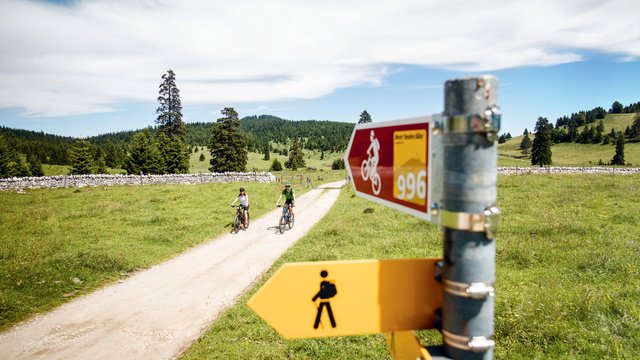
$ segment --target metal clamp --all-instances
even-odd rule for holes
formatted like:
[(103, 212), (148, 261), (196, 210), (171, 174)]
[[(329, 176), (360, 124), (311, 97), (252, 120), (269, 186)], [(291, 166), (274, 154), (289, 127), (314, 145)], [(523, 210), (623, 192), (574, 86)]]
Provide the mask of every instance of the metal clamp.
[(463, 115), (458, 115), (446, 117), (444, 119), (443, 133), (496, 133), (500, 130), (501, 120), (501, 116), (497, 107), (490, 107), (483, 114)]
[(445, 330), (442, 330), (443, 338), (444, 343), (452, 347), (463, 350), (477, 352), (475, 353), (485, 352), (495, 347), (495, 341), (494, 341), (487, 337), (483, 336), (466, 337), (454, 334), (451, 333)]
[(494, 239), (499, 226), (500, 209), (495, 206), (493, 206), (486, 209), (480, 214), (474, 213), (454, 212), (441, 209), (439, 211), (439, 224), (445, 227), (453, 229), (475, 232), (487, 232), (487, 239)]
[(494, 296), (494, 288), (492, 284), (480, 283), (463, 283), (452, 281), (453, 280), (444, 279), (443, 285), (444, 291), (450, 294), (479, 300)]

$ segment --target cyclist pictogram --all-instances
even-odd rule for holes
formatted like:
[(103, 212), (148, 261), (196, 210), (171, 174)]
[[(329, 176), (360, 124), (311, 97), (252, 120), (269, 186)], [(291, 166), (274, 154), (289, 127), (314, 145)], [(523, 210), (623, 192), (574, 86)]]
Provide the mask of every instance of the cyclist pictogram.
[(379, 160), (380, 143), (376, 137), (373, 130), (371, 130), (370, 135), (370, 140), (371, 142), (367, 150), (367, 154), (368, 158), (362, 162), (361, 169), (361, 174), (364, 181), (370, 180), (372, 188), (373, 193), (377, 195), (380, 193), (381, 187), (381, 178), (377, 171), (377, 167)]

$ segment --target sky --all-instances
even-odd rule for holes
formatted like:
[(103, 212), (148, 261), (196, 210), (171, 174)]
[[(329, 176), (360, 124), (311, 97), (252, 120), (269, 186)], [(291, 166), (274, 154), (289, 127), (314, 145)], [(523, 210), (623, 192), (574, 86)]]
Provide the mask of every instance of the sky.
[(442, 113), (444, 81), (458, 77), (491, 74), (500, 79), (499, 104), (502, 114), (502, 131), (516, 135), (533, 128), (539, 115), (554, 123), (558, 117), (600, 106), (609, 109), (615, 100), (625, 105), (640, 101), (640, 0), (540, 0), (536, 1), (458, 0), (406, 0), (388, 1), (366, 0), (211, 0), (1, 0), (0, 13), (0, 126), (82, 137), (154, 126), (161, 75), (172, 68), (181, 94), (184, 122), (214, 122), (224, 107), (234, 107), (241, 116), (268, 114), (294, 120), (311, 119), (356, 122), (364, 109), (376, 122)]

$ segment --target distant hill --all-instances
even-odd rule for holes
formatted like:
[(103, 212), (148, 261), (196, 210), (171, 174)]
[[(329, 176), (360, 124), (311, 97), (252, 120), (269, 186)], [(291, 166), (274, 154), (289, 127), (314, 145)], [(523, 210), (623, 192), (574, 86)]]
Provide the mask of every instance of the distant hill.
[[(284, 148), (287, 143), (294, 138), (300, 138), (304, 149), (331, 152), (345, 151), (355, 123), (311, 120), (297, 121), (287, 120), (269, 115), (245, 117), (241, 119), (241, 129), (247, 137), (249, 151), (262, 152), (268, 145), (274, 149), (274, 142)], [(0, 133), (20, 154), (36, 156), (41, 163), (46, 164), (64, 165), (68, 163), (67, 158), (68, 150), (75, 144), (76, 138), (53, 135), (40, 132), (0, 127)], [(103, 134), (87, 138), (94, 148), (94, 152), (103, 152), (109, 156), (120, 157), (126, 152), (126, 147), (137, 133), (142, 129)], [(211, 136), (213, 123), (198, 122), (185, 124), (187, 129), (187, 142), (192, 146), (207, 146)], [(153, 132), (157, 131), (155, 127), (148, 127)]]
[[(615, 152), (615, 147), (613, 143), (605, 144), (600, 143), (596, 144), (585, 144), (573, 142), (561, 142), (551, 146), (553, 166), (586, 166), (597, 165), (602, 162), (606, 164), (612, 159)], [(498, 145), (499, 165), (504, 166), (530, 166), (530, 161), (521, 154), (519, 147), (524, 135), (515, 136), (505, 143)], [(622, 113), (620, 114), (606, 114), (602, 120), (604, 128), (603, 134), (609, 134), (612, 129), (616, 132), (620, 131), (624, 132), (627, 127), (631, 127), (638, 113)], [(625, 161), (635, 166), (640, 166), (640, 142), (629, 141), (625, 145)], [(576, 128), (578, 134), (582, 133), (584, 129), (595, 126), (601, 120), (598, 120), (594, 123), (583, 125)], [(535, 136), (533, 133), (528, 136), (533, 140)], [(561, 129), (567, 126), (562, 124)]]
[[(259, 152), (270, 142), (274, 143), (285, 144), (294, 138), (301, 138), (303, 147), (310, 150), (327, 151), (341, 151), (346, 149), (355, 124), (343, 122), (310, 120), (292, 121), (269, 115), (249, 116), (241, 119), (241, 129), (247, 137), (249, 150)], [(207, 146), (211, 135), (213, 123), (187, 123), (189, 145)]]

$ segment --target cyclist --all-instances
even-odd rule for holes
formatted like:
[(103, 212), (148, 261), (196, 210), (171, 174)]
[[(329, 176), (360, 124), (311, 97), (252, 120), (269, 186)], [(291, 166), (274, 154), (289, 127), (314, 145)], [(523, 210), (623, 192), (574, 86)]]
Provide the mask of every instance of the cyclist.
[(295, 192), (290, 183), (288, 181), (285, 185), (285, 187), (282, 192), (276, 203), (276, 206), (279, 206), (280, 201), (284, 195), (285, 201), (284, 206), (288, 206), (292, 217), (294, 216), (293, 212), (293, 208), (295, 205)]
[(245, 191), (245, 187), (240, 187), (238, 196), (234, 200), (231, 204), (232, 208), (237, 201), (240, 201), (240, 205), (243, 209), (243, 222), (246, 227), (247, 223), (247, 215), (249, 211), (249, 199), (248, 195)]

